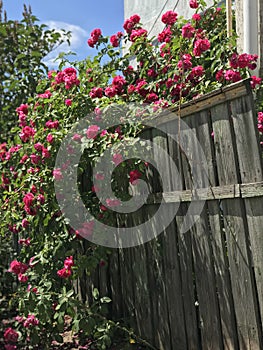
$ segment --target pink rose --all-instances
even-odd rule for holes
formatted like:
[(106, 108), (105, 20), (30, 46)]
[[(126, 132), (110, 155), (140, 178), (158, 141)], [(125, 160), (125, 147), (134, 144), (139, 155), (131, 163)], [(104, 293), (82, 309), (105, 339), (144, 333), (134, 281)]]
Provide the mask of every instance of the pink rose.
[(65, 279), (70, 277), (72, 273), (71, 270), (64, 268), (62, 269), (57, 271), (57, 275), (61, 278)]
[(78, 231), (78, 234), (82, 236), (81, 237), (87, 238), (91, 236), (94, 228), (95, 223), (94, 221), (91, 221), (83, 223), (81, 227)]
[(31, 127), (27, 126), (25, 126), (22, 130), (22, 131), (19, 135), (20, 137), (23, 142), (27, 142), (28, 140), (34, 136), (36, 131)]
[(61, 172), (61, 169), (57, 168), (58, 169), (54, 169), (53, 172), (53, 176), (55, 179), (55, 180), (59, 181), (57, 180), (62, 180), (63, 178), (63, 176)]
[(202, 52), (203, 52), (207, 51), (210, 47), (210, 43), (208, 39), (199, 39), (195, 41), (194, 45), (194, 49), (193, 51), (194, 55), (198, 57), (201, 56)]
[(30, 239), (31, 238), (26, 238), (28, 239), (20, 239), (18, 240), (18, 244), (28, 246), (30, 246), (30, 242), (31, 244)]
[(87, 134), (87, 138), (91, 139), (95, 139), (95, 138), (97, 135), (99, 130), (100, 130), (99, 126), (95, 125), (92, 125), (87, 129), (86, 136)]
[(98, 87), (94, 87), (94, 89), (93, 87), (89, 94), (91, 98), (101, 98), (103, 95), (103, 89)]
[(21, 274), (25, 273), (27, 271), (28, 267), (29, 266), (25, 264), (16, 260), (13, 260), (10, 264), (9, 270), (8, 271), (18, 275)]
[(39, 324), (39, 320), (37, 319), (35, 315), (31, 314), (28, 314), (27, 318), (24, 322), (23, 325), (25, 328), (29, 328), (31, 326), (37, 326)]
[(130, 40), (134, 43), (137, 38), (142, 38), (147, 37), (148, 32), (147, 31), (146, 29), (140, 28), (141, 29), (133, 30), (132, 31), (130, 36)]
[(195, 13), (192, 17), (193, 20), (197, 22), (201, 20), (201, 15), (196, 13), (196, 15)]
[(37, 199), (40, 203), (42, 206), (45, 202), (45, 198), (43, 194), (39, 194), (37, 197)]
[(74, 264), (73, 256), (69, 256), (71, 257), (67, 257), (64, 261), (64, 267), (67, 269), (71, 269), (71, 267), (75, 265)]
[(112, 207), (119, 206), (121, 204), (120, 200), (116, 199), (112, 199), (108, 198), (107, 200), (106, 198), (106, 202), (108, 207)]
[(66, 98), (65, 103), (67, 106), (71, 106), (72, 104), (72, 100), (71, 99), (67, 99)]
[(45, 158), (50, 158), (50, 156), (51, 156), (49, 151), (48, 150), (48, 149), (43, 147), (42, 152), (42, 157)]
[(48, 127), (46, 128), (53, 129), (57, 129), (59, 126), (59, 121), (57, 120), (54, 121), (50, 120), (48, 121), (47, 121), (45, 125)]
[(6, 329), (4, 333), (4, 340), (7, 342), (11, 342), (16, 343), (18, 339), (19, 335), (15, 330), (10, 327)]
[(260, 85), (262, 80), (262, 79), (256, 76), (251, 76), (251, 80), (250, 84), (252, 89), (255, 89), (256, 87), (256, 85)]
[(96, 181), (97, 180), (104, 180), (105, 176), (104, 178), (104, 174), (100, 173), (99, 173), (95, 174)]
[(22, 221), (22, 226), (23, 228), (27, 228), (29, 225), (29, 221), (28, 220), (24, 218)]
[(54, 138), (52, 134), (50, 133), (49, 133), (46, 138), (47, 142), (51, 144), (53, 142)]
[(192, 38), (194, 36), (195, 30), (190, 23), (185, 24), (182, 28), (182, 36), (185, 38)]
[(163, 23), (168, 25), (172, 25), (176, 22), (178, 14), (176, 12), (172, 11), (168, 11), (164, 14), (163, 14), (161, 19)]
[(5, 350), (16, 350), (17, 348), (17, 346), (15, 345), (9, 344), (5, 344), (7, 345), (3, 345), (5, 346)]
[(25, 275), (21, 273), (19, 274), (18, 275), (18, 280), (23, 283), (24, 283), (28, 281), (28, 276)]
[(129, 177), (129, 182), (134, 185), (136, 185), (138, 183), (138, 179), (141, 178), (142, 175), (141, 172), (136, 169), (131, 171), (130, 170)]
[(197, 0), (190, 0), (189, 2), (189, 6), (193, 9), (199, 8), (197, 7), (199, 6)]
[(41, 156), (35, 154), (31, 154), (33, 155), (30, 155), (30, 157), (32, 164), (36, 165), (37, 164), (41, 161)]
[(80, 142), (82, 137), (80, 134), (74, 134), (72, 138), (72, 140), (77, 141), (75, 142)]
[(123, 158), (121, 154), (114, 154), (112, 158), (112, 159), (116, 166), (122, 162), (123, 160)]
[(87, 42), (89, 46), (93, 48), (98, 42), (100, 37), (101, 37), (102, 33), (100, 29), (98, 28), (96, 29), (95, 29), (91, 32), (91, 36), (88, 40)]
[(124, 35), (120, 32), (118, 32), (117, 35), (113, 35), (110, 37), (110, 41), (113, 47), (118, 47), (120, 43), (120, 38)]
[(170, 28), (169, 26), (165, 28), (162, 32), (158, 34), (158, 41), (161, 43), (165, 42), (166, 43), (170, 42), (172, 37), (172, 33)]
[(29, 207), (32, 206), (34, 199), (34, 195), (30, 192), (26, 194), (23, 199), (24, 204)]

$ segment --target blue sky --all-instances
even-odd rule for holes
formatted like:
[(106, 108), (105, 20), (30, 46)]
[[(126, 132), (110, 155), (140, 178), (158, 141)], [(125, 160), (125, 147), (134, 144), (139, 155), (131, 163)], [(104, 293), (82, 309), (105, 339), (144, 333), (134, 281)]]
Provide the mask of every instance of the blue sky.
[[(104, 35), (111, 35), (123, 29), (122, 27), (124, 20), (123, 0), (115, 0), (111, 1), (105, 0), (4, 0), (4, 8), (6, 11), (9, 19), (22, 19), (23, 4), (31, 5), (33, 14), (42, 22), (54, 28), (58, 29), (62, 28), (72, 31), (72, 43), (71, 50), (77, 53), (77, 58), (81, 59), (89, 55), (94, 55), (95, 51), (88, 47), (87, 40), (91, 31), (95, 28), (101, 28)], [(57, 52), (50, 54), (46, 62), (50, 66), (53, 59), (57, 54)], [(69, 51), (68, 47), (65, 46), (60, 48), (60, 51)]]

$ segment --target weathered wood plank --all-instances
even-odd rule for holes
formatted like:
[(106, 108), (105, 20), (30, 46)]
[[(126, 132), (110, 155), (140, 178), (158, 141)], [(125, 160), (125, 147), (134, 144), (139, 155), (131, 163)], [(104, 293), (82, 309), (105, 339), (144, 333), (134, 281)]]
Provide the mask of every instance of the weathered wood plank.
[[(164, 263), (164, 245), (167, 238), (166, 232), (163, 232), (158, 238), (149, 243), (152, 250), (152, 271), (149, 270), (151, 277), (151, 281), (156, 290), (152, 294), (152, 301), (154, 309), (153, 318), (154, 329), (156, 333), (156, 345), (159, 350), (171, 350), (171, 334), (169, 318), (169, 314), (166, 284), (166, 267)], [(161, 155), (158, 147), (162, 147), (167, 153), (167, 144), (165, 135), (156, 130), (152, 130), (153, 152), (154, 159), (157, 165), (157, 171), (164, 168), (167, 165)], [(153, 216), (153, 224), (157, 221), (156, 216)], [(153, 230), (156, 230), (157, 225), (153, 225)], [(164, 222), (163, 227), (165, 230), (165, 217), (163, 221)], [(158, 184), (156, 184), (156, 188), (158, 188)], [(152, 209), (156, 210), (153, 206)], [(153, 179), (154, 181), (158, 179)]]
[[(230, 269), (231, 282), (234, 302), (239, 344), (240, 349), (252, 350), (256, 349), (255, 344), (259, 347), (259, 341), (257, 329), (257, 320), (255, 314), (255, 308), (253, 294), (253, 286), (251, 282), (251, 268), (249, 260), (247, 242), (246, 237), (247, 233), (246, 226), (246, 220), (244, 216), (244, 208), (241, 200), (237, 199), (233, 200), (228, 199), (222, 201), (222, 206), (227, 243)], [(213, 125), (217, 165), (219, 181), (219, 185), (238, 183), (238, 163), (237, 156), (233, 148), (233, 131), (231, 128), (229, 118), (229, 109), (227, 104), (222, 104), (211, 108), (211, 114)]]
[[(192, 251), (192, 240), (191, 231), (184, 234), (178, 230), (182, 225), (185, 218), (184, 216), (188, 208), (188, 204), (184, 203), (180, 207), (176, 215), (175, 221), (177, 232), (177, 243), (179, 259), (182, 299), (182, 303), (184, 315), (184, 322), (187, 346), (184, 348), (191, 350), (198, 348), (201, 348), (201, 339), (199, 329), (199, 325), (197, 317), (196, 298), (196, 292), (194, 280), (193, 260)], [(191, 185), (188, 177), (185, 182), (183, 169), (187, 169), (185, 162), (184, 156), (180, 148), (179, 139), (181, 143), (181, 134), (179, 138), (179, 125), (180, 120), (178, 118), (168, 123), (167, 122), (166, 127), (169, 132), (168, 144), (170, 156), (171, 156), (178, 170), (179, 178), (173, 174), (172, 167), (170, 163), (171, 183), (171, 188), (174, 190), (179, 190)], [(173, 139), (178, 141), (176, 143)]]
[(167, 203), (189, 202), (194, 201), (198, 201), (202, 200), (209, 201), (225, 199), (244, 198), (263, 197), (263, 182), (256, 182), (258, 183), (239, 184), (235, 184), (219, 186), (212, 186), (208, 188), (198, 188), (194, 190), (173, 191), (169, 192), (157, 193), (149, 195), (147, 202), (149, 204), (158, 204), (163, 200)]
[[(205, 205), (202, 211), (196, 215), (193, 211), (192, 217), (194, 223), (190, 229), (192, 240), (192, 247), (194, 267), (194, 277), (195, 281), (198, 306), (199, 322), (201, 333), (202, 349), (206, 350), (215, 349), (215, 343), (217, 349), (223, 349), (220, 314), (219, 313), (214, 270), (210, 240), (211, 233), (208, 225), (207, 208)], [(200, 115), (191, 115), (184, 119), (190, 130), (183, 126), (181, 129), (184, 136), (181, 141), (183, 142), (182, 147), (183, 151), (187, 150), (186, 156), (191, 169), (184, 172), (184, 177), (188, 178), (194, 188), (203, 187), (207, 182), (205, 165), (202, 158), (201, 151), (197, 137), (197, 128), (196, 121)], [(199, 202), (190, 202), (196, 206), (195, 210), (198, 210)]]
[[(133, 270), (134, 302), (134, 308), (136, 323), (136, 330), (141, 337), (146, 340), (151, 344), (153, 344), (154, 338), (153, 334), (154, 332), (152, 325), (152, 317), (151, 312), (152, 308), (151, 297), (151, 289), (149, 288), (148, 271), (148, 264), (146, 252), (146, 244), (144, 244), (143, 240), (145, 237), (145, 230), (139, 227), (144, 221), (146, 214), (143, 207), (142, 207), (135, 212), (129, 214), (129, 222), (132, 227), (137, 227), (137, 232), (141, 233), (142, 244), (138, 246), (130, 248), (131, 254), (133, 261), (130, 262), (132, 266)], [(130, 191), (133, 195), (140, 194), (138, 189), (136, 185), (131, 185)]]
[[(178, 242), (178, 233), (175, 220), (174, 220), (165, 228), (164, 237), (162, 242), (163, 248), (163, 266), (166, 291), (168, 308), (168, 312), (170, 327), (171, 345), (171, 349), (187, 349), (186, 330), (186, 326), (183, 307), (182, 287), (181, 280), (181, 273), (179, 257)], [(175, 151), (174, 149), (177, 145), (173, 142), (169, 136), (172, 125), (166, 124), (161, 127), (166, 136), (161, 140), (160, 147), (163, 143), (164, 149), (168, 152), (170, 157), (165, 160), (163, 165), (166, 170), (167, 182), (167, 186), (164, 190), (170, 191), (173, 186), (177, 186), (176, 182), (178, 179), (174, 171), (171, 154)], [(167, 215), (163, 219), (165, 224), (167, 219), (176, 215), (178, 207), (178, 205), (170, 204), (166, 206)], [(175, 161), (175, 165), (179, 166), (179, 160), (176, 156)], [(179, 172), (179, 176), (183, 174)]]
[(109, 294), (111, 298), (112, 301), (110, 306), (113, 319), (118, 320), (122, 318), (123, 312), (123, 298), (121, 286), (121, 278), (119, 260), (119, 249), (113, 249), (109, 257), (109, 263), (108, 269), (110, 288)]
[[(256, 117), (253, 105), (253, 97), (251, 92), (248, 96), (231, 101), (231, 106), (233, 125), (234, 130), (241, 178), (241, 182), (258, 181), (262, 181), (263, 177), (262, 160), (262, 153), (259, 144), (259, 140), (256, 123)], [(263, 218), (258, 215), (259, 211), (258, 208), (263, 207), (263, 198), (260, 199), (248, 198), (244, 200), (246, 211), (248, 227), (248, 231), (247, 241), (250, 263), (253, 267), (251, 276), (254, 295), (255, 313), (257, 320), (257, 324), (260, 344), (255, 343), (254, 347), (258, 346), (258, 348), (263, 349), (262, 309), (263, 305), (262, 293), (263, 287), (263, 281), (261, 273), (263, 266), (263, 239), (262, 230)], [(254, 219), (253, 214), (257, 214)], [(259, 302), (259, 308), (257, 307)]]
[[(183, 118), (203, 110), (211, 108), (217, 105), (234, 99), (243, 96), (247, 95), (248, 91), (249, 78), (248, 80), (244, 80), (216, 90), (202, 96), (197, 99), (191, 101), (182, 105), (180, 110), (180, 114), (181, 118)], [(162, 124), (173, 120), (178, 118), (178, 108), (175, 108), (166, 114), (162, 114), (161, 118), (158, 116), (154, 121), (154, 125)]]
[[(224, 349), (233, 349), (238, 350), (238, 345), (236, 324), (234, 314), (234, 306), (229, 271), (229, 264), (225, 244), (226, 239), (224, 233), (221, 220), (222, 220), (220, 209), (220, 202), (214, 199), (214, 200), (207, 201), (207, 206), (209, 223), (210, 239), (212, 254), (212, 261), (214, 265), (216, 287), (217, 297), (218, 295), (219, 312), (221, 321), (222, 337)], [(207, 172), (210, 186), (215, 186), (216, 186), (218, 177), (217, 174), (217, 169), (215, 165), (215, 153), (213, 145), (212, 129), (209, 111), (204, 111), (200, 113), (199, 118), (195, 120), (199, 142), (204, 152), (208, 167)], [(214, 188), (210, 192), (215, 199), (215, 193)]]
[[(196, 298), (196, 290), (194, 280), (194, 276), (192, 248), (192, 237), (191, 232), (182, 233), (178, 232), (178, 247), (180, 260), (181, 276), (183, 304), (185, 324), (187, 345), (187, 349), (190, 350), (202, 349), (201, 344), (201, 339), (199, 329), (198, 317), (197, 308), (198, 302)], [(184, 219), (184, 215), (188, 209), (188, 203), (182, 203), (180, 208), (180, 212), (176, 216), (176, 222), (178, 227), (182, 226)]]

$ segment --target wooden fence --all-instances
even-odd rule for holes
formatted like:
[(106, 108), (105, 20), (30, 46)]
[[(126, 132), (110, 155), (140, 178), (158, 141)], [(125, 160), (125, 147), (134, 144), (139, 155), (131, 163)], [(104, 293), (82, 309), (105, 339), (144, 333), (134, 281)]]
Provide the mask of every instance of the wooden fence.
[[(178, 189), (169, 163), (164, 165), (171, 180), (170, 188), (162, 194), (167, 206), (167, 214), (174, 210), (179, 201), (180, 206), (174, 219), (156, 239), (137, 247), (112, 250), (108, 267), (99, 267), (94, 283), (100, 290), (101, 294), (112, 297), (111, 316), (117, 320), (123, 320), (157, 349), (164, 350), (231, 350), (263, 350), (262, 330), (263, 308), (263, 183), (262, 158), (256, 123), (253, 98), (248, 81), (242, 81), (205, 96), (182, 106), (181, 118), (191, 130), (203, 149), (208, 166), (209, 185), (206, 189), (202, 188), (202, 173), (198, 190), (193, 189), (192, 178), (185, 155), (166, 134), (154, 130), (148, 130), (145, 135), (166, 150), (175, 161), (184, 187), (183, 191)], [(129, 218), (134, 225), (154, 213), (160, 201), (160, 189), (157, 185), (158, 175), (152, 176), (149, 169), (149, 179), (154, 193), (141, 211)], [(191, 202), (196, 197), (205, 201), (202, 214), (192, 216), (198, 221), (184, 234), (179, 230)], [(172, 112), (157, 121), (167, 133), (172, 134), (178, 120)], [(188, 143), (195, 142), (192, 136), (186, 132), (183, 136)]]

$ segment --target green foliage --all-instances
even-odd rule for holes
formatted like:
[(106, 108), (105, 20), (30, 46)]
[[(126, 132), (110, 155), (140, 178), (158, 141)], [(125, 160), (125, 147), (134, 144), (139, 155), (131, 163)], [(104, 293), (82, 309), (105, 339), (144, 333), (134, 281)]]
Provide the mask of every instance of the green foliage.
[[(63, 34), (54, 30), (48, 29), (46, 25), (38, 23), (38, 19), (32, 14), (31, 9), (24, 6), (23, 18), (21, 21), (9, 20), (5, 11), (3, 21), (0, 17), (0, 108), (1, 113), (0, 126), (0, 141), (6, 141), (10, 136), (10, 130), (16, 123), (16, 116), (15, 109), (24, 101), (35, 93), (37, 85), (42, 78), (47, 74), (47, 66), (42, 62), (43, 58), (67, 39), (69, 40), (70, 34), (62, 31)], [(0, 16), (3, 8), (3, 4), (1, 0), (0, 5)]]

